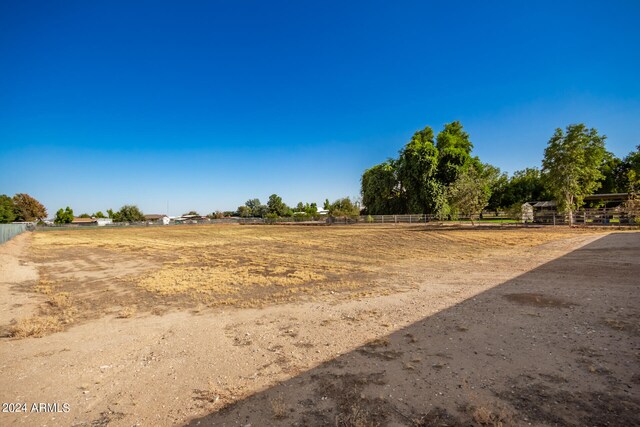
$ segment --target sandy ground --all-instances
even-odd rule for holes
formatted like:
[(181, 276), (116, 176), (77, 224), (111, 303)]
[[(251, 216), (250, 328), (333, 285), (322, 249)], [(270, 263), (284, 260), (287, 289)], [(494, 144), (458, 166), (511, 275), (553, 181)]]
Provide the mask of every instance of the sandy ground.
[[(100, 277), (116, 268), (118, 277), (153, 274), (167, 260), (140, 253), (147, 262), (132, 262), (120, 252), (92, 246), (68, 260), (38, 252), (33, 235), (21, 235), (0, 248), (2, 321), (10, 325), (12, 320), (34, 315), (47, 297), (32, 290), (41, 274), (56, 283), (85, 284), (81, 294), (93, 303), (79, 306), (72, 322), (61, 331), (36, 338), (3, 337), (0, 341), (0, 396), (3, 403), (26, 403), (26, 413), (0, 413), (0, 425), (151, 425), (337, 425), (341, 426), (408, 425), (640, 425), (640, 280), (640, 233), (564, 232), (531, 245), (496, 246), (476, 257), (440, 257), (435, 263), (424, 255), (394, 262), (369, 260), (380, 267), (377, 275), (411, 284), (387, 287), (394, 291), (344, 297), (340, 290), (324, 292), (318, 299), (308, 298), (250, 308), (216, 305), (174, 294), (177, 304), (154, 314), (143, 310), (132, 315), (118, 316), (122, 299), (144, 307), (141, 291), (123, 287), (127, 280), (100, 282)], [(49, 403), (48, 412), (35, 412), (32, 404)], [(121, 298), (101, 298), (113, 292)], [(101, 283), (94, 290), (88, 283)]]

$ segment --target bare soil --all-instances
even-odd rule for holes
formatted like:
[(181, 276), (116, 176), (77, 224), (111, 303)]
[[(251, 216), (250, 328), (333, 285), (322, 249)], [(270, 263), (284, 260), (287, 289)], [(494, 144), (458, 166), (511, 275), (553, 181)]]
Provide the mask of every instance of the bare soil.
[[(23, 234), (0, 247), (0, 367), (0, 396), (3, 403), (27, 403), (27, 412), (0, 413), (0, 425), (151, 425), (238, 425), (429, 426), (572, 425), (623, 426), (640, 424), (640, 233), (595, 230), (478, 228), (434, 229), (418, 226), (286, 227), (193, 226), (189, 227), (72, 230)], [(32, 404), (48, 403), (47, 411), (35, 412)]]

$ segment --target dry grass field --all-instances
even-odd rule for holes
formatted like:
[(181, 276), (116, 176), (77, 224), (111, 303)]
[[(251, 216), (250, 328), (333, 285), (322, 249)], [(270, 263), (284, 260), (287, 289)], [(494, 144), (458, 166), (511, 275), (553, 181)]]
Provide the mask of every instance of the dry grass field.
[[(53, 230), (21, 236), (0, 247), (3, 291), (0, 350), (4, 374), (0, 384), (3, 401), (70, 403), (71, 412), (52, 414), (0, 414), (0, 423), (32, 425), (326, 425), (352, 426), (417, 425), (615, 425), (637, 421), (638, 397), (638, 290), (633, 278), (640, 274), (638, 233), (612, 233), (598, 229), (481, 227), (433, 228), (422, 226), (243, 226), (225, 225)], [(604, 407), (579, 400), (607, 401)]]
[(527, 248), (578, 234), (567, 230), (482, 229), (426, 230), (422, 227), (393, 226), (313, 227), (224, 226), (194, 226), (106, 229), (68, 229), (36, 233), (33, 237), (33, 259), (39, 264), (39, 280), (32, 290), (48, 298), (37, 315), (19, 321), (11, 327), (13, 335), (21, 337), (58, 331), (72, 323), (113, 313), (126, 318), (137, 312), (163, 313), (173, 308), (203, 308), (223, 305), (247, 308), (296, 301), (309, 301), (329, 297), (331, 301), (387, 294), (415, 288), (419, 281), (420, 264), (451, 262), (482, 258), (514, 247)]

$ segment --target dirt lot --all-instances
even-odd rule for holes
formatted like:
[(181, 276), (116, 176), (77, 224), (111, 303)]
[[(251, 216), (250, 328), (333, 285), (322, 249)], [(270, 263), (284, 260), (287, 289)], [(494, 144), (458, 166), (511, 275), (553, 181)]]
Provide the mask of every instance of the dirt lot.
[(26, 413), (0, 413), (0, 425), (239, 425), (438, 426), (471, 425), (640, 425), (640, 233), (596, 230), (541, 229), (431, 229), (420, 226), (299, 227), (287, 226), (187, 226), (181, 227), (49, 231), (26, 234), (0, 246), (0, 367), (0, 396), (3, 403), (26, 403)]

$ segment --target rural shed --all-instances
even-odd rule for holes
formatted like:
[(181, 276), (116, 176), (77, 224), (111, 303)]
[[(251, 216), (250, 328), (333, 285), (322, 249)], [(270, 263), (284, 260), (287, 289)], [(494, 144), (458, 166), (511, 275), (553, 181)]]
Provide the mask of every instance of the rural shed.
[(163, 224), (164, 225), (168, 225), (170, 221), (170, 219), (167, 215), (161, 214), (147, 214), (149, 215), (144, 215), (145, 221), (153, 223)]
[(529, 203), (525, 203), (521, 205), (520, 218), (517, 218), (523, 222), (532, 222), (534, 219), (534, 210), (533, 206)]
[(113, 222), (111, 218), (96, 218), (96, 224), (99, 226), (103, 226), (112, 224)]

